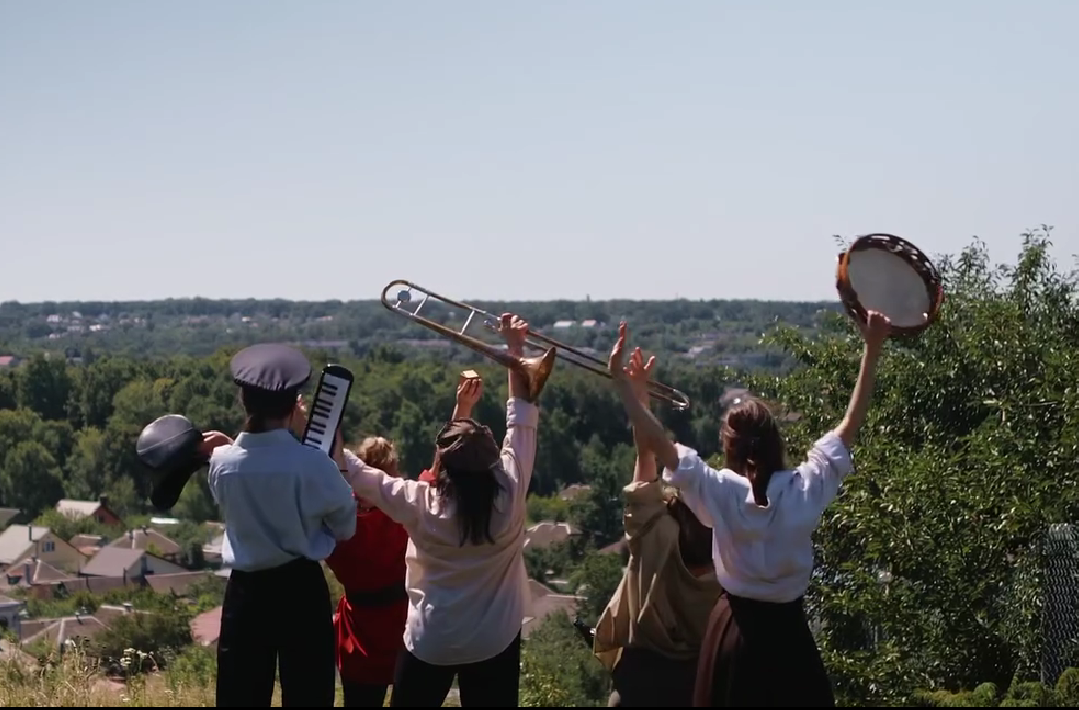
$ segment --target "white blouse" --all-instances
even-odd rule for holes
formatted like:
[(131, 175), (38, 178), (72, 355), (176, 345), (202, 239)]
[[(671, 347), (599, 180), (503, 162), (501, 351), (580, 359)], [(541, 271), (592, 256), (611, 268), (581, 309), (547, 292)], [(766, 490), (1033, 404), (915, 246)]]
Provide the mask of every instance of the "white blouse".
[(755, 504), (750, 480), (728, 469), (714, 470), (692, 449), (678, 444), (679, 465), (676, 470), (665, 469), (663, 479), (679, 489), (683, 500), (702, 522), (713, 529), (713, 559), (718, 580), (729, 594), (761, 601), (784, 603), (798, 599), (809, 588), (813, 566), (812, 536), (826, 507), (834, 500), (844, 479), (854, 468), (850, 452), (836, 433), (829, 433), (815, 443), (798, 469), (773, 473), (767, 489), (768, 507)]
[(496, 476), (504, 491), (496, 498), (490, 528), (494, 544), (462, 544), (458, 520), (428, 482), (395, 478), (362, 463), (353, 453), (345, 451), (349, 471), (347, 477), (354, 491), (404, 527), (411, 537), (406, 550), (406, 582), (409, 604), (404, 640), (405, 647), (422, 661), (435, 665), (456, 665), (488, 660), (507, 648), (520, 632), (530, 599), (523, 556), (526, 505), (525, 501), (535, 461), (539, 408), (523, 400), (511, 398), (507, 401), (506, 432)]

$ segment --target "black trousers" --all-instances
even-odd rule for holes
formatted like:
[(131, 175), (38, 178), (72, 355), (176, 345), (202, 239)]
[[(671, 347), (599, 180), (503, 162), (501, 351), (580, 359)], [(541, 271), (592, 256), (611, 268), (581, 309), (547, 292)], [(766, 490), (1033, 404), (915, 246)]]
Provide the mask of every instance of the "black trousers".
[(698, 659), (678, 660), (670, 659), (654, 651), (636, 648), (623, 648), (621, 656), (612, 673), (613, 691), (609, 699), (608, 707), (691, 707), (697, 673)]
[(442, 666), (425, 663), (406, 650), (402, 651), (396, 670), (391, 699), (391, 707), (441, 707), (447, 696), (456, 675), (460, 692), (461, 707), (495, 707), (504, 708), (519, 707), (519, 685), (521, 638), (519, 634), (507, 648), (491, 659), (469, 664)]
[(312, 560), (299, 559), (276, 568), (255, 572), (232, 571), (224, 597), (217, 655), (218, 667), (216, 694), (216, 707), (270, 707), (277, 667), (279, 662), (283, 707), (333, 707), (335, 698), (335, 641), (329, 592), (321, 566)]
[(382, 685), (342, 682), (344, 707), (383, 707), (388, 685)]

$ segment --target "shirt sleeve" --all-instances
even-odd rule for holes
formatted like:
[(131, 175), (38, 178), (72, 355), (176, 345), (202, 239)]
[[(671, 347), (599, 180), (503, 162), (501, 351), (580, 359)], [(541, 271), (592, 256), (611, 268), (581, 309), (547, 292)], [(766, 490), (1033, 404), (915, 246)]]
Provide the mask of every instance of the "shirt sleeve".
[(850, 452), (837, 434), (829, 433), (817, 441), (809, 451), (805, 460), (797, 469), (798, 479), (807, 504), (817, 512), (822, 512), (835, 498), (843, 481), (854, 469), (853, 459)]
[(501, 453), (501, 459), (506, 476), (515, 484), (518, 501), (523, 501), (527, 494), (533, 470), (537, 445), (537, 428), (539, 416), (539, 408), (533, 404), (518, 398), (510, 398), (507, 402), (507, 429)]
[(659, 516), (666, 515), (666, 502), (663, 495), (663, 485), (660, 480), (632, 482), (623, 489), (625, 504), (623, 518), (625, 533), (632, 540), (636, 538), (651, 527)]
[(724, 483), (723, 473), (712, 468), (701, 458), (695, 450), (680, 444), (675, 444), (678, 457), (678, 466), (675, 470), (665, 469), (662, 478), (671, 485), (679, 489), (680, 497), (703, 525), (710, 528), (715, 527), (711, 511), (721, 508), (720, 504)]
[(415, 526), (426, 507), (426, 494), (429, 483), (416, 481), (392, 476), (363, 462), (352, 452), (346, 449), (344, 453), (347, 465), (347, 483), (358, 496), (368, 501), (396, 522), (408, 528)]
[(355, 534), (356, 522), (357, 504), (350, 487), (341, 474), (333, 460), (327, 457), (318, 457), (316, 465), (302, 477), (302, 505), (310, 513), (321, 516), (326, 527), (337, 540), (348, 540)]

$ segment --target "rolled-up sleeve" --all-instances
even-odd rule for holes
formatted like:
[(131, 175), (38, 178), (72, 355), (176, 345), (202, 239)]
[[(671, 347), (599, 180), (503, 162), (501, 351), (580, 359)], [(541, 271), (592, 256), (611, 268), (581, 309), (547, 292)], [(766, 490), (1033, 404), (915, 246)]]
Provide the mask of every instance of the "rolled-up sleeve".
[(630, 539), (634, 539), (649, 527), (658, 517), (666, 514), (666, 504), (663, 492), (663, 485), (661, 481), (639, 481), (628, 484), (622, 491), (625, 503), (623, 519), (625, 532)]
[(348, 449), (344, 451), (347, 467), (347, 485), (360, 497), (370, 502), (393, 520), (408, 528), (419, 520), (425, 505), (428, 483), (421, 481), (415, 481), (392, 476), (380, 470), (367, 465)]
[(708, 505), (709, 500), (719, 501), (723, 480), (722, 473), (710, 467), (698, 454), (695, 450), (680, 444), (675, 444), (678, 457), (678, 469), (665, 469), (663, 473), (664, 480), (679, 490), (682, 499), (703, 525), (714, 528), (713, 518)]
[(798, 467), (797, 471), (807, 503), (816, 511), (823, 511), (835, 498), (845, 478), (854, 471), (854, 463), (850, 452), (838, 435), (829, 433), (817, 441), (809, 451), (805, 461)]
[(539, 409), (536, 405), (517, 398), (511, 398), (507, 401), (506, 434), (503, 445), (501, 458), (506, 475), (515, 482), (519, 500), (527, 495), (534, 466), (537, 444), (537, 431), (539, 416)]
[(357, 504), (350, 488), (331, 459), (325, 457), (316, 470), (303, 477), (303, 507), (315, 514), (321, 516), (326, 527), (337, 540), (348, 540), (355, 534)]

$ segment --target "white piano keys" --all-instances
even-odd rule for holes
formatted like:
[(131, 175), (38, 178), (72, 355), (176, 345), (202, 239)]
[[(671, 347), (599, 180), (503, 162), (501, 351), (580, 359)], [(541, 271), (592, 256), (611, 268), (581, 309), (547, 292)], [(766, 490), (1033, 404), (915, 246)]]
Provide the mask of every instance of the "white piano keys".
[(351, 372), (345, 368), (337, 365), (328, 365), (323, 370), (313, 398), (309, 407), (309, 416), (302, 439), (303, 444), (319, 449), (330, 455), (332, 450), (334, 439), (344, 413), (354, 378)]

